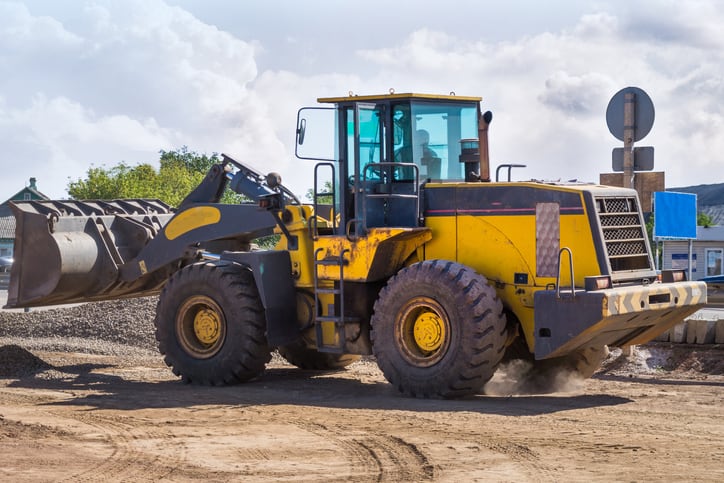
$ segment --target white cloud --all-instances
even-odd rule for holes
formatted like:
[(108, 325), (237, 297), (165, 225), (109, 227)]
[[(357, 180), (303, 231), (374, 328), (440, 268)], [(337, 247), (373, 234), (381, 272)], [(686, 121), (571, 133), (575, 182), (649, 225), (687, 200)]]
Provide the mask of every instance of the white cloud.
[[(723, 149), (724, 39), (722, 5), (712, 1), (677, 2), (654, 0), (623, 5), (604, 1), (577, 3), (578, 20), (530, 4), (533, 17), (523, 17), (511, 7), (497, 9), (467, 1), (464, 19), (455, 7), (433, 15), (390, 4), (384, 8), (390, 19), (370, 16), (365, 24), (378, 26), (367, 34), (342, 28), (317, 2), (291, 11), (269, 6), (210, 5), (192, 0), (107, 1), (93, 0), (84, 3), (0, 1), (0, 69), (13, 75), (0, 77), (0, 163), (8, 196), (34, 175), (51, 196), (63, 196), (68, 177), (82, 177), (91, 164), (155, 161), (158, 150), (185, 146), (205, 153), (226, 151), (262, 171), (279, 171), (296, 193), (304, 193), (311, 182), (312, 164), (293, 158), (296, 109), (324, 96), (380, 93), (389, 90), (483, 95), (483, 108), (494, 112), (490, 146), (494, 163), (526, 162), (530, 168), (516, 173), (519, 178), (577, 178), (596, 181), (600, 172), (610, 170), (610, 150), (620, 144), (606, 129), (605, 108), (611, 96), (622, 87), (635, 84), (650, 93), (658, 114), (651, 134), (638, 144), (656, 146), (656, 169), (666, 169), (668, 186), (721, 181), (710, 174), (721, 172), (719, 154)], [(259, 56), (270, 66), (259, 72)], [(516, 19), (515, 28), (502, 28)]]
[(41, 51), (49, 48), (54, 50), (69, 45), (73, 46), (78, 44), (81, 40), (78, 36), (66, 30), (60, 22), (48, 16), (32, 16), (23, 4), (6, 2), (1, 2), (0, 7), (0, 41), (5, 49), (21, 50), (26, 52)]
[[(692, 6), (679, 3), (666, 6), (649, 17), (639, 11), (628, 12), (619, 17), (616, 12), (596, 12), (582, 16), (578, 23), (557, 33), (546, 32), (508, 41), (488, 43), (473, 39), (457, 38), (425, 29), (415, 32), (396, 46), (377, 50), (364, 50), (359, 53), (364, 60), (375, 63), (395, 80), (405, 78), (404, 70), (408, 70), (413, 83), (445, 92), (453, 87), (458, 93), (483, 95), (485, 104), (496, 114), (491, 130), (491, 149), (493, 162), (525, 162), (530, 167), (517, 175), (537, 178), (598, 180), (598, 173), (610, 170), (611, 149), (621, 144), (609, 134), (605, 121), (605, 110), (609, 100), (621, 87), (637, 85), (650, 93), (656, 107), (657, 117), (652, 133), (638, 144), (656, 146), (656, 170), (667, 170), (667, 185), (672, 186), (724, 180), (711, 178), (706, 172), (721, 172), (720, 149), (711, 149), (724, 143), (724, 133), (721, 129), (723, 75), (718, 30), (707, 27), (721, 24), (724, 14), (710, 3), (698, 2)], [(696, 9), (703, 6), (709, 17), (700, 19)]]
[[(14, 76), (0, 81), (1, 91), (14, 93), (12, 97), (6, 94), (0, 117), (6, 140), (23, 139), (22, 145), (5, 151), (0, 160), (1, 167), (14, 163), (11, 154), (37, 160), (3, 179), (19, 188), (29, 176), (37, 176), (39, 186), (55, 197), (63, 196), (68, 177), (80, 178), (91, 164), (115, 164), (122, 160), (133, 163), (156, 161), (158, 149), (171, 149), (186, 145), (201, 151), (220, 151), (235, 141), (241, 131), (254, 131), (259, 123), (247, 86), (257, 75), (253, 46), (194, 18), (190, 13), (157, 1), (94, 2), (77, 12), (79, 24), (67, 25), (49, 17), (32, 15), (24, 4), (0, 2), (0, 38), (3, 42), (0, 64)], [(37, 166), (45, 161), (61, 169), (37, 173)]]
[(583, 15), (578, 23), (574, 26), (573, 33), (573, 37), (585, 37), (589, 38), (596, 37), (606, 37), (614, 33), (618, 30), (619, 24), (618, 18), (610, 14), (603, 12)]
[(592, 73), (574, 76), (562, 71), (557, 71), (545, 80), (543, 92), (537, 97), (545, 106), (573, 115), (600, 115), (600, 100), (610, 93), (611, 85), (610, 78), (599, 73)]

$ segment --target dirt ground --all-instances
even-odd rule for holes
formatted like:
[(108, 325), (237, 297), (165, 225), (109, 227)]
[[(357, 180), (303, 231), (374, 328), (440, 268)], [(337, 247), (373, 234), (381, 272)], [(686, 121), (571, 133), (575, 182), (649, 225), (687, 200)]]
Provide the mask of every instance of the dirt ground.
[(28, 351), (17, 345), (0, 346), (0, 480), (7, 481), (310, 481), (457, 481), (724, 481), (724, 377), (721, 372), (724, 348), (716, 347), (693, 359), (690, 350), (681, 351), (672, 367), (672, 352), (665, 348), (640, 352), (634, 360), (612, 362), (589, 381), (569, 381), (562, 391), (549, 394), (508, 394), (505, 373), (499, 372), (486, 389), (489, 394), (461, 400), (417, 400), (399, 396), (371, 361), (360, 361), (344, 371), (323, 373), (297, 370), (275, 358), (265, 374), (254, 382), (232, 387), (198, 387), (181, 384), (154, 353), (132, 358), (72, 353)]

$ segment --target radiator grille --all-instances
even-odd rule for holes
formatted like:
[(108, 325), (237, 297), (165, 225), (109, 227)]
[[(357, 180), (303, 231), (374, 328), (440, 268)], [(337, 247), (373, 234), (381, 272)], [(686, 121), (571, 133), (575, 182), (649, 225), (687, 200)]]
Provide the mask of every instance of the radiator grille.
[(634, 226), (639, 225), (638, 213), (633, 214), (607, 214), (601, 217), (601, 225), (605, 227)]
[(652, 269), (646, 242), (646, 231), (639, 213), (636, 197), (618, 197), (614, 198), (597, 198), (597, 210), (607, 256), (613, 273)]

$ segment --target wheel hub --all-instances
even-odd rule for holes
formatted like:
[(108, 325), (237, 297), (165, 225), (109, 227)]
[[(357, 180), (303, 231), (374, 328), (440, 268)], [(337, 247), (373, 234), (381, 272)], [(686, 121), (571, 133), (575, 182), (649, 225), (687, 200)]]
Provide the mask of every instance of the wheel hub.
[(221, 322), (218, 316), (214, 311), (204, 307), (197, 312), (194, 318), (193, 327), (194, 333), (200, 342), (204, 344), (211, 345), (215, 343), (219, 338), (221, 330)]
[(410, 299), (401, 307), (396, 317), (395, 327), (397, 344), (401, 353), (410, 364), (419, 367), (429, 367), (439, 362), (445, 355), (450, 343), (450, 323), (446, 312), (439, 302), (429, 297), (419, 296)]
[(181, 346), (186, 353), (195, 358), (202, 359), (213, 357), (220, 350), (224, 343), (227, 328), (224, 314), (220, 306), (211, 298), (204, 295), (198, 295), (187, 298), (179, 308), (176, 315), (176, 332)]
[(429, 352), (435, 351), (441, 346), (445, 336), (445, 329), (444, 324), (438, 315), (432, 312), (424, 312), (418, 316), (414, 323), (413, 333), (416, 344), (424, 351)]

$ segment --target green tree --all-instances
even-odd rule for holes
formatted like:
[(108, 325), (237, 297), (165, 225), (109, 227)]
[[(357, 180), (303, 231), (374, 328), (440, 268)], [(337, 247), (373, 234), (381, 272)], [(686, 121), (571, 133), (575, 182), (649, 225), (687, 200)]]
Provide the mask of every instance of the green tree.
[[(88, 170), (86, 178), (68, 182), (68, 193), (72, 199), (110, 199), (133, 198), (157, 198), (172, 206), (178, 206), (185, 197), (201, 182), (211, 166), (222, 161), (216, 153), (211, 155), (201, 154), (189, 150), (186, 145), (178, 150), (167, 151), (161, 150), (158, 171), (147, 163), (130, 166), (123, 161), (111, 168), (93, 167)], [(224, 203), (235, 203), (243, 200), (241, 196), (227, 190), (222, 199)]]
[[(131, 167), (123, 161), (110, 168), (91, 167), (87, 172), (86, 178), (69, 181), (67, 190), (72, 199), (99, 199), (106, 200), (130, 198), (144, 198), (159, 199), (171, 206), (177, 207), (189, 193), (201, 183), (211, 166), (221, 162), (221, 158), (215, 153), (210, 156), (193, 152), (185, 146), (177, 150), (168, 151), (160, 150), (159, 171), (149, 164), (139, 164)], [(260, 248), (271, 249), (279, 241), (279, 235), (265, 236), (254, 241)], [(232, 204), (249, 200), (230, 190), (226, 190), (220, 202)]]
[[(318, 194), (318, 204), (333, 204), (333, 199), (332, 195), (333, 191), (333, 185), (331, 180), (325, 180), (323, 186), (323, 191)], [(314, 188), (309, 188), (305, 195), (306, 199), (310, 202), (314, 201)]]
[(714, 225), (713, 219), (710, 216), (703, 212), (699, 212), (697, 216), (697, 225), (700, 226), (706, 227), (710, 227)]

